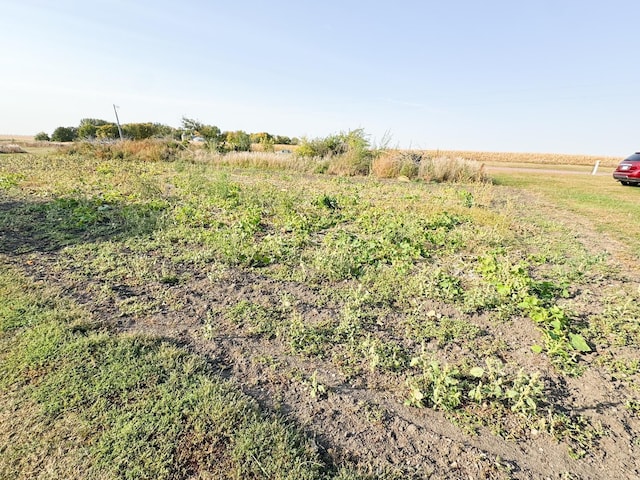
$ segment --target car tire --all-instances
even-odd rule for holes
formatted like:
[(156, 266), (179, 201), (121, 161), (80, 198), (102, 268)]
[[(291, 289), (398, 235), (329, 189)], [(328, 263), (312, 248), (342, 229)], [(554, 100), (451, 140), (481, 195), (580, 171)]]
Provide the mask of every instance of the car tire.
[(625, 181), (621, 181), (621, 185), (625, 186), (629, 186), (630, 184), (630, 182)]

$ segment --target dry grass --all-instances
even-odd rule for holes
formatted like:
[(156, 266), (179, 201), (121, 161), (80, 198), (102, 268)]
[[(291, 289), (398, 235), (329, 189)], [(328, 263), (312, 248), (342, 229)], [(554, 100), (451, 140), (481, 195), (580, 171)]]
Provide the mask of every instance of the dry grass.
[(473, 160), (452, 156), (432, 156), (425, 152), (413, 151), (391, 150), (385, 152), (373, 161), (371, 168), (372, 174), (379, 178), (389, 178), (406, 177), (410, 179), (420, 178), (426, 181), (443, 182), (463, 182), (480, 183), (490, 181), (486, 173), (483, 164)]
[(90, 156), (94, 156), (100, 159), (134, 159), (149, 162), (168, 161), (175, 160), (183, 149), (178, 142), (155, 139), (149, 139), (145, 140), (106, 143), (78, 142), (71, 143), (61, 148), (62, 153), (73, 155)]
[(43, 155), (53, 153), (65, 144), (60, 142), (40, 141), (35, 141), (34, 136), (22, 135), (0, 135), (0, 153), (15, 153), (13, 152), (1, 152), (2, 146), (6, 147), (11, 144), (16, 145), (24, 149), (28, 149), (28, 153)]
[(405, 176), (409, 178), (415, 178), (418, 172), (418, 165), (420, 161), (420, 155), (407, 151), (388, 151), (377, 157), (372, 163), (371, 170), (373, 175), (379, 178), (396, 178), (400, 176)]
[[(298, 145), (278, 144), (273, 144), (273, 152), (284, 153), (295, 153), (299, 147)], [(257, 143), (253, 143), (251, 146), (251, 151), (269, 153), (267, 150), (266, 152), (263, 144)]]
[(426, 150), (425, 154), (432, 157), (448, 157), (468, 159), (483, 163), (530, 163), (550, 165), (594, 165), (596, 161), (600, 161), (602, 166), (615, 166), (619, 163), (621, 159), (617, 157), (607, 157), (587, 155), (554, 154), (550, 153), (524, 153), (490, 152), (456, 151), (434, 150)]
[(199, 149), (192, 152), (193, 160), (219, 166), (230, 166), (244, 168), (256, 168), (274, 170), (290, 170), (300, 172), (314, 172), (318, 171), (323, 163), (322, 159), (305, 158), (286, 153), (262, 152), (257, 151), (251, 152), (235, 152), (224, 154), (208, 151), (203, 149)]
[(368, 176), (371, 172), (371, 159), (370, 155), (355, 151), (349, 151), (343, 154), (331, 156), (329, 156), (326, 173), (331, 175), (346, 176)]
[(490, 181), (489, 177), (486, 173), (483, 164), (474, 160), (470, 160), (458, 157), (437, 157), (435, 158), (429, 158), (421, 162), (419, 168), (419, 176), (427, 181), (450, 182), (484, 183)]
[(16, 143), (34, 142), (34, 136), (20, 135), (11, 135), (3, 134), (5, 135), (0, 135), (0, 142), (5, 143), (3, 142)]
[(0, 145), (0, 153), (10, 154), (17, 153), (27, 153), (23, 148), (18, 145), (14, 144), (8, 144), (6, 145)]

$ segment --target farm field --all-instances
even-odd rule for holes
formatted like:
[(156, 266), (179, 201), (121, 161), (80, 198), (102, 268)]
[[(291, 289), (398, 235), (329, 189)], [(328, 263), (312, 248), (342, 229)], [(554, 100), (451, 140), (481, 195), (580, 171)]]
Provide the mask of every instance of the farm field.
[(496, 478), (630, 479), (640, 476), (640, 441), (639, 273), (636, 265), (640, 188), (622, 187), (608, 175), (588, 175), (590, 158), (565, 168), (585, 175), (517, 170), (527, 159), (511, 157), (514, 171), (487, 170), (493, 183), (445, 183), (324, 174), (286, 158), (275, 163), (221, 161), (172, 151), (159, 160), (98, 149), (47, 150), (0, 156), (0, 424), (0, 478), (98, 478), (441, 479)]

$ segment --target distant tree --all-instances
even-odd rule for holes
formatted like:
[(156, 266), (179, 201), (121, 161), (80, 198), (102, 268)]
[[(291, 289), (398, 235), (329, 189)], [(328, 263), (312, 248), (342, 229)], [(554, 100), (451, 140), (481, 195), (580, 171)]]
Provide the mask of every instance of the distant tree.
[(177, 129), (167, 125), (159, 123), (153, 123), (156, 130), (155, 136), (166, 138), (166, 137), (179, 138), (179, 134)]
[(270, 135), (269, 135), (261, 137), (259, 142), (264, 152), (272, 152), (275, 150), (274, 145), (275, 145), (274, 138)]
[(250, 135), (243, 131), (239, 130), (240, 131), (229, 132), (225, 132), (225, 137), (226, 141), (227, 149), (231, 151), (249, 151), (251, 147), (251, 140)]
[(280, 135), (276, 135), (275, 137), (274, 135), (274, 142), (275, 144), (284, 145), (291, 145), (293, 140), (289, 137)]
[(100, 126), (112, 123), (102, 119), (88, 118), (84, 118), (80, 120), (79, 127), (81, 127), (88, 124), (91, 125)]
[(196, 133), (203, 137), (205, 140), (217, 142), (222, 141), (221, 130), (217, 126), (207, 125), (201, 125), (200, 129)]
[(365, 158), (370, 155), (369, 148), (370, 144), (367, 135), (362, 128), (331, 135), (323, 138), (309, 139), (303, 138), (297, 151), (298, 156), (315, 157), (327, 157), (347, 154), (348, 153), (353, 156)]
[(77, 137), (77, 127), (57, 127), (54, 131), (51, 137), (51, 140), (57, 142), (69, 142), (74, 141)]
[(34, 140), (37, 141), (50, 141), (51, 139), (49, 135), (47, 133), (43, 132), (39, 132), (34, 136)]
[(153, 137), (157, 135), (159, 130), (156, 124), (148, 123), (131, 123), (122, 125), (123, 135), (127, 138), (134, 140), (141, 140)]
[(104, 120), (98, 119), (89, 118), (81, 119), (77, 132), (77, 136), (82, 139), (90, 139), (96, 137), (97, 128), (101, 126), (111, 123)]
[(114, 123), (109, 123), (104, 125), (97, 127), (96, 132), (96, 138), (101, 139), (119, 139), (119, 133), (117, 125)]
[(79, 138), (84, 139), (91, 139), (96, 137), (96, 132), (98, 127), (95, 125), (89, 124), (85, 124), (78, 127), (77, 133)]
[(186, 117), (182, 117), (182, 128), (186, 131), (191, 134), (195, 134), (201, 130), (205, 126), (199, 121), (194, 119), (190, 119)]
[(273, 135), (270, 134), (266, 132), (260, 132), (258, 133), (254, 133), (250, 134), (251, 142), (254, 143), (261, 143), (266, 139), (274, 139)]

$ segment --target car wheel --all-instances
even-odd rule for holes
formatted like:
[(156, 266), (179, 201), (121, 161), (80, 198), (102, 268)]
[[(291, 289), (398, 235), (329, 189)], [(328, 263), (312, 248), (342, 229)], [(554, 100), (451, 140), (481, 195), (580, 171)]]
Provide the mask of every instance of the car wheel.
[(621, 184), (624, 186), (629, 186), (630, 184), (630, 182), (625, 181), (621, 181)]

